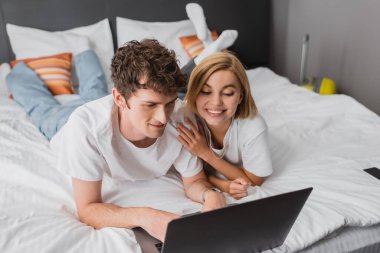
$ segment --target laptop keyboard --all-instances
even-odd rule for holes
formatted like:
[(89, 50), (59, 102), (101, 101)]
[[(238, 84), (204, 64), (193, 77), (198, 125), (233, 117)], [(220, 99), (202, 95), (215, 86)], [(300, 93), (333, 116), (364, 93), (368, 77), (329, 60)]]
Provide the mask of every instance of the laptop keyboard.
[(155, 246), (157, 248), (158, 252), (162, 252), (163, 244), (164, 243), (159, 242), (161, 243), (156, 243)]

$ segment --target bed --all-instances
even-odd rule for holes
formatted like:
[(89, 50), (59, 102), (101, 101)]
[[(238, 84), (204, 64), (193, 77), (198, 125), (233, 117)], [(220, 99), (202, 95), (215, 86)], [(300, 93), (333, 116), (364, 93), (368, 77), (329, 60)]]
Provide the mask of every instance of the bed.
[[(380, 181), (364, 172), (365, 168), (380, 167), (380, 118), (351, 97), (343, 95), (321, 96), (289, 82), (287, 78), (278, 75), (268, 68), (269, 50), (269, 0), (242, 0), (237, 4), (227, 0), (204, 0), (199, 2), (205, 10), (209, 27), (219, 32), (225, 29), (237, 29), (240, 37), (230, 50), (235, 51), (246, 66), (254, 98), (260, 111), (268, 124), (270, 146), (275, 172), (261, 187), (250, 187), (249, 196), (237, 202), (257, 199), (310, 186), (314, 189), (283, 245), (267, 252), (380, 252)], [(96, 230), (79, 222), (73, 198), (70, 180), (55, 169), (55, 157), (47, 141), (40, 133), (20, 106), (12, 100), (4, 90), (0, 90), (0, 252), (142, 252), (130, 229), (110, 228)], [(32, 57), (44, 50), (48, 50), (46, 45), (31, 52), (32, 38), (37, 31), (28, 37), (6, 35), (6, 22), (19, 26), (16, 30), (25, 32), (24, 26), (50, 31), (60, 31), (75, 28), (71, 33), (89, 36), (105, 68), (114, 49), (130, 36), (144, 36), (137, 28), (142, 26), (149, 30), (159, 30), (154, 24), (137, 22), (164, 22), (161, 27), (179, 27), (178, 32), (194, 33), (186, 22), (177, 22), (186, 19), (185, 4), (189, 1), (161, 0), (154, 1), (104, 0), (54, 0), (44, 1), (0, 0), (0, 63), (6, 62), (22, 56)], [(150, 181), (137, 181), (120, 185), (107, 178), (104, 183), (104, 200), (123, 206), (148, 206), (182, 214), (198, 211), (201, 206), (185, 198), (182, 186), (175, 173)], [(178, 50), (178, 43), (166, 40), (168, 46)], [(49, 34), (49, 42), (60, 37), (61, 33)], [(180, 54), (180, 64), (186, 63), (186, 54)], [(42, 34), (35, 39), (40, 42)], [(126, 25), (117, 28), (117, 23)], [(228, 197), (229, 203), (235, 201)]]

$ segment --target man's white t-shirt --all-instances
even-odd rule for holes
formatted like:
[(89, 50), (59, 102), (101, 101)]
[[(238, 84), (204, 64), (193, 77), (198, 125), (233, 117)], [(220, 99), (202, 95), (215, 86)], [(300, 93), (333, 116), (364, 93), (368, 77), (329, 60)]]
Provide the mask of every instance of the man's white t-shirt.
[[(257, 176), (262, 177), (269, 176), (273, 171), (267, 136), (267, 125), (263, 118), (258, 113), (254, 118), (240, 119), (234, 119), (228, 129), (223, 141), (223, 149), (214, 148), (212, 144), (210, 131), (204, 121), (202, 123), (206, 133), (206, 137), (211, 145), (212, 150), (214, 151), (215, 155), (222, 159), (222, 158), (240, 168), (243, 168)], [(225, 178), (210, 166), (206, 166), (207, 171), (221, 178)]]
[(68, 121), (49, 143), (57, 155), (57, 166), (59, 170), (75, 178), (88, 181), (97, 181), (102, 180), (105, 174), (118, 181), (131, 180), (148, 180), (165, 175), (172, 166), (184, 177), (192, 177), (201, 171), (202, 167), (201, 161), (186, 150), (177, 139), (178, 134), (175, 127), (178, 122), (183, 122), (182, 102), (177, 99), (175, 108), (162, 136), (156, 139), (155, 143), (146, 148), (139, 148), (122, 136), (119, 129), (118, 111), (113, 99), (112, 94), (79, 107), (73, 112)]

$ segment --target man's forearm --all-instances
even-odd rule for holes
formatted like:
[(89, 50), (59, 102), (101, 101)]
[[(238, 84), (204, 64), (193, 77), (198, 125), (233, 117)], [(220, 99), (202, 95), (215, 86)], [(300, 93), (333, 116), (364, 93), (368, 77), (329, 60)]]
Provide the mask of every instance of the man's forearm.
[(186, 193), (187, 197), (196, 202), (203, 203), (202, 196), (203, 192), (208, 188), (212, 188), (213, 187), (211, 183), (210, 183), (204, 178), (200, 179), (197, 180), (190, 185), (185, 188)]
[(123, 208), (113, 204), (103, 203), (91, 203), (84, 207), (78, 212), (79, 217), (81, 222), (82, 222), (97, 229), (100, 229), (106, 227), (110, 227), (131, 228), (143, 226), (143, 221), (142, 217), (146, 217), (149, 213), (149, 208), (137, 207)]
[(99, 203), (92, 203), (81, 209), (80, 216), (81, 221), (97, 229), (100, 229), (106, 227), (113, 227), (128, 228), (141, 227), (150, 234), (159, 240), (164, 241), (167, 225), (172, 220), (179, 217), (179, 215), (148, 207), (137, 207), (123, 208), (113, 204)]
[(188, 178), (182, 177), (185, 188), (186, 195), (192, 200), (203, 204), (202, 211), (207, 211), (223, 207), (227, 204), (226, 203), (223, 194), (209, 190), (213, 187), (211, 183), (208, 182), (206, 176), (202, 170), (197, 175)]

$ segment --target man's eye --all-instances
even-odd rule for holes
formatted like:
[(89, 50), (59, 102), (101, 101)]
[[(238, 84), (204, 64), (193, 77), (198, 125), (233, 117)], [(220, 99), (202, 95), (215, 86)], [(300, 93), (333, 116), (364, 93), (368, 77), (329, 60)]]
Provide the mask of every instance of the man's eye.
[(175, 105), (175, 101), (173, 101), (169, 103), (168, 102), (167, 107), (170, 107)]
[(156, 106), (156, 104), (147, 104), (146, 106), (150, 108), (152, 108)]

